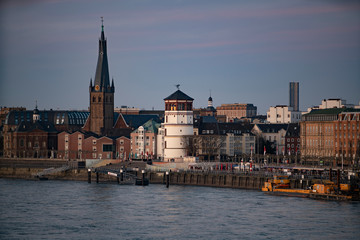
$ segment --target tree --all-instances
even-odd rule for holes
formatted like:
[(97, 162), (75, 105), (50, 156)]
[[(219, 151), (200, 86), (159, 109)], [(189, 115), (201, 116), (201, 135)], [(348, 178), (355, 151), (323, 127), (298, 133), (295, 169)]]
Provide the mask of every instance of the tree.
[(225, 140), (224, 136), (218, 135), (195, 135), (191, 136), (187, 136), (183, 137), (183, 144), (185, 147), (188, 156), (196, 156), (203, 155), (201, 156), (206, 156), (209, 161), (211, 158), (215, 159), (217, 158), (215, 157), (220, 155), (220, 150), (223, 145)]

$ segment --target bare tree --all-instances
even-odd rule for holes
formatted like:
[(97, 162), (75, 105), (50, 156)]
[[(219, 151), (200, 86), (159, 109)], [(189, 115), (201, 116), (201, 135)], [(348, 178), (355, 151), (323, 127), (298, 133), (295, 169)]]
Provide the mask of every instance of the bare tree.
[(198, 145), (199, 147), (199, 154), (204, 156), (207, 155), (207, 159), (210, 160), (212, 156), (215, 160), (217, 158), (215, 157), (220, 155), (221, 146), (222, 147), (225, 141), (225, 137), (220, 135), (199, 135)]
[(200, 136), (196, 135), (191, 135), (189, 136), (183, 136), (182, 138), (183, 146), (185, 147), (186, 153), (189, 156), (197, 156), (198, 154), (199, 147), (198, 142), (199, 144), (198, 138)]

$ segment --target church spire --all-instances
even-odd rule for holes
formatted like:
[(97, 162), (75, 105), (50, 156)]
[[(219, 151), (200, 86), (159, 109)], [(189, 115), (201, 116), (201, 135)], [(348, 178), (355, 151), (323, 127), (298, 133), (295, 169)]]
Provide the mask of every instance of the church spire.
[(103, 17), (101, 17), (101, 36), (99, 40), (99, 50), (98, 59), (95, 77), (94, 82), (95, 90), (98, 91), (106, 92), (110, 86), (109, 75), (109, 71), (107, 55), (107, 40), (106, 40), (104, 32)]

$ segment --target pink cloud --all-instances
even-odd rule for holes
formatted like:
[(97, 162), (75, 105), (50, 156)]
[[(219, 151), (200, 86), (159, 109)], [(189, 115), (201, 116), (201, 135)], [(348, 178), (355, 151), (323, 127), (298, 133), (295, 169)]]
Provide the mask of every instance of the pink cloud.
[(276, 8), (271, 5), (267, 8), (257, 7), (259, 8), (248, 8), (244, 7), (240, 4), (235, 6), (227, 6), (220, 8), (184, 8), (172, 10), (160, 10), (144, 11), (128, 12), (124, 13), (127, 19), (129, 18), (128, 24), (165, 24), (174, 21), (190, 21), (213, 20), (237, 18), (253, 18), (280, 17), (284, 17), (300, 15), (312, 15), (327, 14), (351, 11), (360, 11), (360, 4), (356, 4), (330, 5), (298, 7)]

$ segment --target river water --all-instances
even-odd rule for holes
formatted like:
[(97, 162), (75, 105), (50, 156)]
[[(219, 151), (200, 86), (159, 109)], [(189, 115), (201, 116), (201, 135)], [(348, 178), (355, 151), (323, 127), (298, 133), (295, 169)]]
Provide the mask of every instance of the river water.
[(301, 198), (274, 196), (257, 191), (222, 188), (179, 186), (174, 185), (167, 188), (163, 185), (136, 186), (132, 185), (118, 185), (114, 183), (93, 183), (70, 181), (35, 181), (4, 179), (0, 179), (0, 239), (187, 239), (360, 239), (360, 203), (321, 201)]

